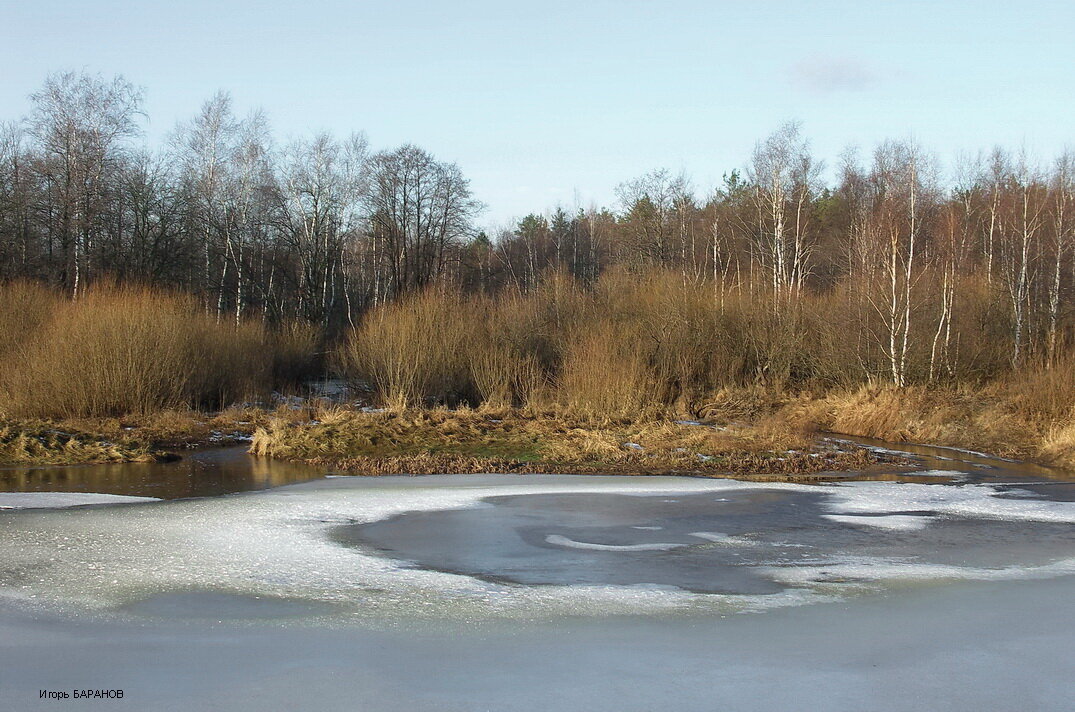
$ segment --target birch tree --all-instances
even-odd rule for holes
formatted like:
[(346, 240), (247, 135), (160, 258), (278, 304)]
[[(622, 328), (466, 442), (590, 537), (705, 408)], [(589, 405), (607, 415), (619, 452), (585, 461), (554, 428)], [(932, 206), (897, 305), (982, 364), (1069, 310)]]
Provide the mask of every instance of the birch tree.
[(802, 138), (799, 125), (792, 122), (784, 125), (755, 147), (751, 163), (747, 170), (747, 178), (753, 186), (758, 220), (757, 242), (759, 254), (769, 271), (773, 293), (778, 296), (789, 296), (799, 292), (810, 270), (810, 263), (814, 247), (810, 227), (809, 208), (818, 184), (820, 166), (813, 161), (807, 142)]
[(884, 285), (883, 296), (873, 295), (871, 299), (885, 327), (881, 346), (888, 361), (891, 382), (899, 388), (908, 384), (908, 359), (912, 346), (913, 295), (924, 244), (923, 227), (934, 178), (932, 162), (922, 154), (921, 148), (911, 142), (890, 142), (883, 143), (875, 152), (874, 165), (870, 176), (873, 207), (867, 228), (875, 246)]
[(371, 159), (370, 188), (365, 201), (372, 237), (383, 244), (382, 257), (388, 276), (390, 294), (397, 295), (429, 285), (442, 274), (453, 249), (474, 234), (472, 220), (482, 205), (471, 196), (469, 182), (456, 164), (439, 162), (429, 153), (413, 145), (406, 145), (394, 150), (377, 154)]
[(50, 238), (58, 240), (61, 264), (60, 281), (76, 298), (83, 290), (91, 268), (90, 259), (105, 211), (109, 187), (126, 153), (126, 140), (140, 133), (136, 120), (140, 113), (142, 91), (119, 75), (108, 81), (101, 76), (83, 73), (63, 72), (48, 76), (42, 89), (31, 95), (33, 108), (29, 121), (30, 131), (40, 152), (36, 167), (46, 188), (45, 207)]

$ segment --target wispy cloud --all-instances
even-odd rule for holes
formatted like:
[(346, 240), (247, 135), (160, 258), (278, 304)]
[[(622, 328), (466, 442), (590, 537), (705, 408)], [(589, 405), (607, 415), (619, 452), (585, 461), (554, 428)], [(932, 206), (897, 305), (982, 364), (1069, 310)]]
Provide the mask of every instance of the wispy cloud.
[(788, 81), (792, 85), (816, 94), (830, 94), (840, 92), (856, 92), (870, 89), (880, 81), (880, 76), (862, 61), (851, 57), (813, 56), (797, 61), (789, 68)]

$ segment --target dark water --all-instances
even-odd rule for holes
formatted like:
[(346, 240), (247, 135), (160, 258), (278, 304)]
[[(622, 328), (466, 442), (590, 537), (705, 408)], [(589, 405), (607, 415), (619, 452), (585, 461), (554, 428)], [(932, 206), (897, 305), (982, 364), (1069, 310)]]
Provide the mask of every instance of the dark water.
[(0, 491), (15, 492), (71, 492), (100, 493), (173, 499), (222, 495), (237, 492), (264, 489), (318, 478), (324, 475), (324, 470), (305, 465), (249, 455), (244, 445), (186, 452), (179, 461), (160, 463), (120, 463), (68, 466), (0, 467)]
[[(0, 466), (0, 492), (73, 492), (144, 496), (166, 499), (212, 496), (270, 488), (320, 478), (326, 474), (324, 468), (249, 455), (245, 446), (237, 445), (182, 452), (178, 461), (159, 463), (126, 463), (50, 466)], [(846, 442), (896, 451), (913, 456), (918, 464), (914, 469), (896, 467), (877, 469), (860, 475), (843, 473), (850, 479), (929, 483), (981, 483), (1012, 490), (1019, 497), (1029, 492), (1052, 500), (1075, 501), (1075, 477), (1071, 472), (946, 448), (914, 444), (893, 444), (871, 439), (832, 436)], [(943, 470), (946, 475), (921, 475), (922, 470)]]
[[(830, 491), (799, 490), (749, 489), (712, 494), (680, 494), (672, 497), (605, 494), (536, 494), (485, 498), (486, 507), (406, 513), (374, 523), (339, 526), (334, 533), (336, 541), (411, 562), (418, 567), (472, 576), (485, 580), (530, 585), (669, 585), (700, 593), (753, 594), (777, 593), (789, 587), (774, 571), (839, 561), (896, 561), (911, 565), (988, 568), (1044, 565), (1075, 551), (1075, 529), (1068, 522), (1016, 521), (937, 515), (930, 510), (892, 511), (887, 514), (920, 518), (922, 528), (882, 529), (869, 525), (869, 515), (860, 515), (855, 524), (828, 518)], [(822, 565), (813, 576), (819, 582), (854, 580), (854, 568), (836, 567), (830, 573)]]

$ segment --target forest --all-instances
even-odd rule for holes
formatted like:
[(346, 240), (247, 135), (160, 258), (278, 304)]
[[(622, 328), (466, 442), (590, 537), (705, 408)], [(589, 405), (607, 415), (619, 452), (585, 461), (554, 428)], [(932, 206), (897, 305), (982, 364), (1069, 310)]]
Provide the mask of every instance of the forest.
[[(329, 370), (367, 388), (372, 400), (400, 409), (434, 405), (556, 408), (606, 416), (678, 414), (754, 418), (764, 412), (817, 427), (880, 437), (930, 439), (1043, 457), (1072, 451), (1075, 433), (1068, 424), (1075, 400), (1072, 346), (1075, 287), (1075, 152), (1044, 159), (998, 146), (947, 164), (912, 140), (891, 140), (864, 150), (849, 149), (829, 165), (813, 155), (803, 127), (790, 121), (759, 141), (741, 166), (728, 166), (720, 186), (699, 189), (688, 176), (658, 169), (619, 184), (613, 206), (541, 207), (501, 231), (479, 230), (483, 206), (460, 167), (413, 145), (374, 151), (361, 133), (276, 141), (262, 112), (237, 117), (227, 92), (212, 96), (159, 146), (148, 149), (143, 136), (143, 90), (123, 78), (67, 72), (50, 75), (30, 98), (30, 112), (0, 126), (0, 360), (0, 410), (18, 418), (119, 416), (165, 408), (215, 408)], [(134, 387), (143, 372), (200, 372)], [(143, 346), (96, 358), (108, 344), (133, 340)]]

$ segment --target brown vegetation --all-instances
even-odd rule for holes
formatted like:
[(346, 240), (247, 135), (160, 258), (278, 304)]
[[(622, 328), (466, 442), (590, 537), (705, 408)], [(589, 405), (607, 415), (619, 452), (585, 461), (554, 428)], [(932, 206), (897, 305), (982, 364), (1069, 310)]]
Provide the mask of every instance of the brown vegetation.
[(217, 408), (245, 398), (267, 395), (275, 376), (283, 380), (296, 378), (313, 358), (314, 333), (304, 326), (269, 334), (259, 322), (226, 323), (205, 315), (190, 297), (141, 288), (98, 286), (76, 300), (66, 300), (40, 287), (18, 283), (0, 288), (0, 340), (6, 347), (0, 355), (0, 412), (12, 417), (76, 418), (143, 415), (163, 410)]
[(0, 464), (78, 464), (82, 463), (148, 461), (162, 457), (143, 443), (127, 441), (113, 442), (101, 439), (100, 434), (81, 432), (68, 426), (59, 431), (54, 424), (40, 421), (18, 421), (14, 422), (0, 422)]
[[(829, 431), (890, 440), (955, 445), (1064, 465), (1075, 464), (1075, 429), (1069, 426), (1075, 409), (1075, 365), (1065, 359), (1012, 371), (1004, 353), (1009, 348), (1000, 333), (952, 345), (945, 356), (945, 372), (928, 376), (936, 355), (928, 348), (908, 348), (903, 372), (919, 383), (899, 388), (885, 381), (884, 321), (873, 320), (868, 304), (855, 309), (842, 294), (803, 295), (792, 301), (779, 300), (762, 288), (714, 294), (710, 285), (684, 282), (675, 275), (609, 272), (590, 290), (561, 275), (526, 293), (511, 292), (497, 299), (433, 290), (372, 311), (344, 343), (340, 367), (353, 381), (371, 383), (383, 404), (398, 412), (410, 407), (465, 404), (486, 409), (513, 406), (588, 421), (615, 418), (662, 422), (678, 417), (704, 418), (719, 424)], [(947, 316), (962, 332), (973, 333), (995, 309), (992, 292), (967, 290), (962, 307)], [(909, 343), (928, 344), (929, 322), (922, 318)]]
[(781, 403), (771, 409), (768, 417), (800, 426), (809, 426), (828, 431), (897, 442), (911, 442), (969, 448), (1002, 456), (1031, 460), (1067, 468), (1075, 468), (1075, 407), (1075, 385), (1071, 381), (1073, 370), (1066, 366), (1044, 367), (1022, 374), (1006, 377), (980, 387), (867, 387), (829, 392), (819, 397), (803, 396), (778, 399)]
[(255, 454), (308, 462), (341, 471), (362, 475), (507, 472), (512, 473), (686, 474), (705, 476), (813, 476), (823, 472), (865, 468), (877, 462), (877, 457), (863, 449), (812, 445), (809, 438), (790, 429), (756, 428), (719, 429), (709, 426), (650, 420), (566, 418), (548, 413), (515, 410), (489, 411), (435, 409), (378, 413), (332, 408), (320, 411), (312, 421), (296, 422), (292, 419), (274, 419), (256, 431), (251, 449)]
[(244, 399), (265, 400), (273, 386), (295, 383), (310, 373), (319, 336), (316, 329), (302, 324), (266, 330), (259, 321), (222, 322), (208, 315), (188, 296), (144, 288), (98, 285), (74, 301), (36, 283), (14, 282), (0, 287), (0, 462), (39, 463), (99, 462), (153, 458), (162, 448), (224, 442), (249, 434), (266, 413), (259, 409), (203, 415)]

